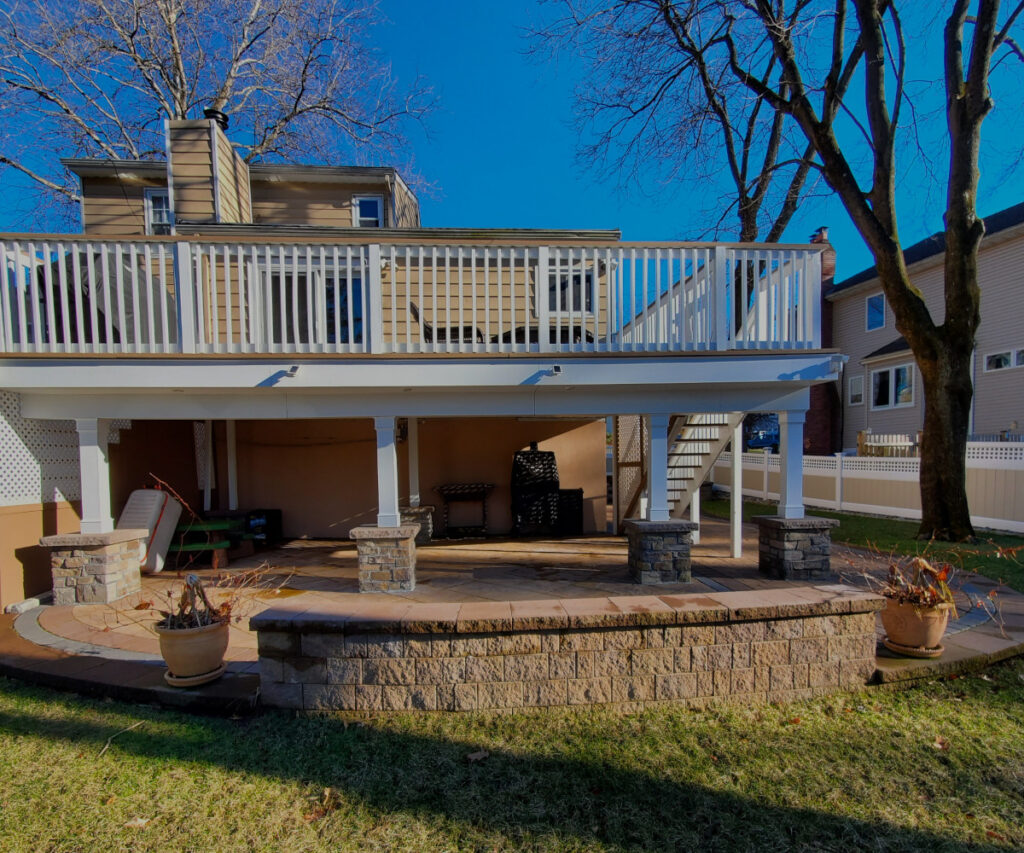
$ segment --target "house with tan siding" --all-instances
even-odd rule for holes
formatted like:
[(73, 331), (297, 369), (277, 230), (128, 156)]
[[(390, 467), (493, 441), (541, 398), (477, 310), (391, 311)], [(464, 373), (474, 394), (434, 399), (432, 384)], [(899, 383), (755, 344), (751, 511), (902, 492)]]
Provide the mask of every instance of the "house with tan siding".
[[(907, 343), (896, 330), (892, 311), (882, 292), (875, 268), (871, 267), (836, 284), (824, 297), (833, 305), (833, 344), (849, 358), (842, 375), (842, 448), (856, 449), (858, 433), (866, 429), (876, 434), (916, 434), (923, 426), (924, 416), (921, 377)], [(1021, 300), (1021, 270), (1024, 266), (1024, 202), (985, 218), (986, 233), (978, 253), (978, 274), (981, 291), (981, 317), (974, 360), (974, 389), (970, 433), (985, 435), (1019, 434), (1024, 428), (1024, 307)], [(939, 232), (904, 251), (912, 283), (922, 294), (937, 323), (943, 321), (944, 235)]]
[[(280, 510), (284, 537), (344, 538), (366, 528), (407, 537), (408, 519), (429, 517), (435, 528), (475, 526), (492, 535), (517, 531), (511, 468), (517, 453), (548, 453), (557, 468), (558, 502), (573, 519), (566, 531), (592, 534), (633, 521), (672, 526), (689, 510), (715, 457), (738, 433), (744, 411), (779, 412), (783, 460), (780, 517), (802, 520), (802, 426), (811, 387), (837, 380), (842, 358), (820, 344), (821, 245), (622, 242), (617, 231), (424, 227), (415, 195), (395, 168), (248, 164), (231, 143), (224, 125), (212, 119), (168, 122), (163, 161), (64, 160), (81, 182), (82, 234), (0, 234), (0, 441), (6, 462), (0, 481), (0, 603), (5, 605), (47, 589), (50, 565), (38, 539), (54, 533), (108, 536), (131, 491), (162, 480), (200, 511)], [(446, 487), (480, 487), (477, 502), (443, 504)], [(606, 473), (606, 431), (614, 424), (614, 486), (609, 507)], [(733, 311), (731, 282), (743, 275), (752, 296), (742, 312)]]

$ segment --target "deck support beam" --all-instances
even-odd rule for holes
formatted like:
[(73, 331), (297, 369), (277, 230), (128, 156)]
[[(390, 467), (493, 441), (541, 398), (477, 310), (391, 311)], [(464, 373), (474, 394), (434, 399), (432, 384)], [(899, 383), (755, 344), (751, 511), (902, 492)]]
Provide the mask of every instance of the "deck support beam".
[(374, 417), (374, 424), (376, 433), (378, 501), (377, 527), (398, 528), (401, 523), (399, 504), (398, 467), (394, 417)]
[(111, 513), (109, 460), (108, 455), (109, 419), (84, 418), (75, 420), (79, 443), (79, 453), (82, 513), (81, 518), (81, 532), (85, 534), (106, 533), (115, 529)]
[(732, 558), (738, 558), (742, 556), (742, 470), (743, 463), (742, 444), (742, 419), (732, 430), (731, 442), (732, 460), (730, 474), (730, 554)]
[(777, 514), (784, 519), (800, 519), (804, 517), (803, 490), (803, 428), (807, 410), (787, 410), (778, 413), (780, 433), (781, 467), (780, 501)]
[(648, 422), (648, 500), (645, 517), (647, 521), (658, 522), (666, 522), (670, 520), (670, 510), (668, 498), (668, 431), (670, 418), (669, 414), (652, 414), (647, 416)]

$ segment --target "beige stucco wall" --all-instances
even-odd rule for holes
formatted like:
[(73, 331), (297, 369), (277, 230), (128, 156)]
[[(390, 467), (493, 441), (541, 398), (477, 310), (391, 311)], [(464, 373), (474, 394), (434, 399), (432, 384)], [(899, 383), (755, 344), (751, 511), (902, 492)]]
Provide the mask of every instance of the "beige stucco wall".
[[(1019, 429), (1024, 429), (1024, 367), (988, 373), (984, 372), (984, 358), (989, 353), (1024, 348), (1024, 313), (1020, 302), (1019, 271), (1024, 265), (1024, 227), (1019, 226), (987, 237), (979, 253), (978, 274), (982, 292), (980, 324), (977, 335), (973, 432), (994, 433), (1011, 428), (1012, 421), (1017, 421)], [(876, 281), (858, 287), (834, 301), (834, 345), (850, 358), (845, 371), (843, 392), (844, 408), (843, 447), (855, 447), (857, 432), (869, 427), (876, 433), (914, 433), (923, 426), (923, 401), (920, 372), (915, 368), (914, 388), (915, 402), (912, 407), (873, 411), (870, 406), (871, 370), (912, 362), (912, 357), (906, 353), (866, 365), (861, 363), (865, 356), (899, 337), (891, 309), (887, 302), (884, 328), (866, 332), (866, 298), (882, 290)], [(911, 269), (911, 280), (923, 295), (937, 323), (944, 321), (943, 282), (943, 257), (939, 255), (922, 262)], [(865, 403), (857, 406), (848, 405), (849, 379), (857, 374), (864, 377)]]
[(80, 518), (76, 507), (66, 502), (41, 504), (0, 507), (0, 612), (8, 605), (49, 590), (52, 585), (48, 551), (38, 545), (41, 536), (78, 532), (80, 525)]
[[(242, 508), (281, 508), (286, 536), (344, 538), (352, 527), (376, 521), (376, 490), (375, 433), (370, 419), (346, 420), (241, 421), (236, 424), (239, 500)], [(584, 528), (589, 532), (604, 531), (606, 498), (604, 422), (528, 421), (480, 418), (476, 419), (423, 419), (419, 427), (420, 463), (420, 490), (423, 504), (437, 505), (436, 524), (441, 525), (441, 504), (433, 487), (450, 482), (492, 482), (496, 486), (488, 501), (488, 532), (507, 532), (511, 524), (509, 484), (513, 453), (536, 439), (543, 450), (555, 451), (562, 488), (584, 488)], [(408, 441), (398, 445), (400, 493), (405, 501), (408, 494)], [(218, 443), (218, 459), (224, 460), (222, 431)], [(467, 503), (452, 512), (474, 512)], [(218, 470), (221, 485), (225, 473), (222, 460)]]

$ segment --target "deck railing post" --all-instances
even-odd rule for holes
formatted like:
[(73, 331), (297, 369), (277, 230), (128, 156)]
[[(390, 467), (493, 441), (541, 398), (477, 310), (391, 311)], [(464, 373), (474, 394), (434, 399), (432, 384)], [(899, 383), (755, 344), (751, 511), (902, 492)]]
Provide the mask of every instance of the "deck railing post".
[(537, 308), (538, 326), (538, 339), (540, 352), (548, 351), (550, 346), (549, 291), (549, 248), (541, 245), (538, 249), (538, 256), (535, 289), (535, 303)]
[(811, 319), (810, 339), (805, 344), (811, 348), (820, 349), (822, 345), (822, 328), (821, 282), (822, 274), (821, 253), (813, 252), (805, 268), (808, 272), (809, 281), (805, 283), (805, 290), (808, 301), (808, 313)]
[(179, 349), (180, 353), (196, 353), (196, 310), (192, 272), (192, 261), (191, 244), (187, 242), (178, 242), (175, 247), (174, 262), (174, 277), (175, 301)]
[(381, 264), (381, 244), (371, 244), (367, 247), (368, 283), (366, 294), (368, 303), (367, 307), (369, 319), (369, 352), (374, 353), (382, 353), (386, 351), (384, 338), (383, 315), (383, 280)]
[(715, 335), (714, 350), (726, 350), (730, 346), (728, 299), (729, 280), (728, 271), (728, 251), (726, 247), (721, 245), (716, 245), (714, 252), (714, 293), (713, 297), (715, 314), (714, 321)]

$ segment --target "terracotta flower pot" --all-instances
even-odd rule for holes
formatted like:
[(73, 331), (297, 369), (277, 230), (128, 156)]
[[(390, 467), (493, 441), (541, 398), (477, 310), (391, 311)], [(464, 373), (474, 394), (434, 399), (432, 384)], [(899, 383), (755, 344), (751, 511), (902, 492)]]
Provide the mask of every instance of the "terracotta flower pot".
[(154, 627), (159, 637), (161, 653), (168, 667), (165, 679), (174, 686), (193, 686), (211, 681), (219, 677), (225, 670), (224, 658), (229, 639), (227, 622), (219, 622), (207, 626), (185, 629), (169, 629), (158, 626)]
[(918, 657), (938, 657), (943, 651), (941, 640), (948, 622), (951, 606), (947, 603), (930, 606), (919, 606), (887, 599), (886, 608), (881, 611), (881, 620), (887, 636), (884, 642), (887, 648), (898, 653)]

